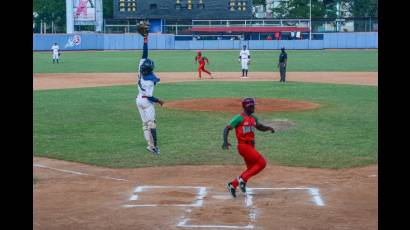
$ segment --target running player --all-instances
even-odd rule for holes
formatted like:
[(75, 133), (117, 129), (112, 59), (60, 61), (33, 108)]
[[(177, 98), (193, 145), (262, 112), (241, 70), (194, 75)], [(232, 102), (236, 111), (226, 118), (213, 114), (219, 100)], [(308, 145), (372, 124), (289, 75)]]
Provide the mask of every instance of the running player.
[(198, 71), (198, 75), (199, 79), (202, 79), (201, 72), (201, 71), (205, 72), (209, 75), (210, 75), (213, 80), (213, 78), (212, 73), (205, 69), (205, 61), (207, 65), (208, 63), (209, 65), (209, 61), (207, 57), (203, 56), (201, 51), (199, 51), (198, 50), (197, 55), (194, 60), (195, 60), (195, 63), (199, 63)]
[(275, 132), (273, 128), (260, 123), (258, 118), (253, 114), (255, 109), (255, 98), (244, 98), (242, 101), (243, 113), (234, 116), (225, 128), (223, 134), (223, 142), (222, 149), (228, 149), (231, 145), (228, 141), (228, 135), (230, 130), (235, 129), (238, 142), (237, 149), (239, 153), (243, 158), (246, 164), (247, 168), (242, 174), (227, 184), (228, 190), (233, 197), (236, 197), (236, 189), (238, 185), (244, 194), (246, 191), (246, 184), (251, 177), (257, 174), (264, 169), (266, 165), (266, 161), (262, 155), (255, 149), (254, 132), (255, 128), (261, 131), (268, 131)]

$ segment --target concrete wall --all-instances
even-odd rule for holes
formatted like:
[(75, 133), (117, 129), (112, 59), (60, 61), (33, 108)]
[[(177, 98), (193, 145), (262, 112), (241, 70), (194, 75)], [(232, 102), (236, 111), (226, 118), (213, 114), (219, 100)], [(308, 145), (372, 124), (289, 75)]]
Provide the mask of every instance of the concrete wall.
[[(378, 32), (370, 32), (368, 33), (325, 33), (323, 40), (252, 40), (248, 41), (228, 40), (175, 41), (174, 35), (166, 34), (151, 34), (149, 38), (149, 49), (171, 50), (178, 49), (184, 50), (229, 49), (241, 49), (243, 44), (248, 45), (249, 49), (280, 49), (283, 45), (288, 49), (322, 49), (333, 48), (337, 49), (356, 48), (378, 48)], [(33, 50), (38, 51), (49, 50), (54, 42), (57, 42), (62, 50), (117, 50), (142, 49), (143, 39), (140, 35), (134, 34), (103, 34), (88, 33), (84, 34), (77, 34), (80, 38), (80, 42), (73, 42), (74, 34), (56, 34), (52, 35), (36, 34), (33, 35)]]

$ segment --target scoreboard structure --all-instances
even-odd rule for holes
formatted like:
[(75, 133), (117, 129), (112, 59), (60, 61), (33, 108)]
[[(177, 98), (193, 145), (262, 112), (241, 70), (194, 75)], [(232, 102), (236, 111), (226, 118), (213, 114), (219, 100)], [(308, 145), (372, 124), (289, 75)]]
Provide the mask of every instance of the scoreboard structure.
[(167, 21), (170, 20), (174, 21), (183, 20), (207, 20), (211, 19), (230, 20), (241, 19), (239, 20), (252, 19), (252, 0), (114, 0), (114, 19), (158, 19)]

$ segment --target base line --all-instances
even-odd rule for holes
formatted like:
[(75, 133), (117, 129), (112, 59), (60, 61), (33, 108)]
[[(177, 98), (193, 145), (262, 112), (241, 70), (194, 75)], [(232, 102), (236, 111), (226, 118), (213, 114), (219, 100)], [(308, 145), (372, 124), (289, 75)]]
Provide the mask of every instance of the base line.
[(90, 174), (75, 171), (60, 169), (50, 167), (40, 164), (33, 163), (33, 167), (44, 168), (48, 169), (62, 172), (67, 173), (78, 175), (88, 176), (92, 176), (100, 178), (108, 179), (113, 180), (122, 181), (131, 182), (128, 180), (124, 179), (116, 178), (105, 176), (101, 176)]
[(186, 228), (221, 228), (238, 229), (252, 229), (255, 227), (252, 225), (243, 226), (225, 225), (194, 225), (178, 224), (177, 227)]

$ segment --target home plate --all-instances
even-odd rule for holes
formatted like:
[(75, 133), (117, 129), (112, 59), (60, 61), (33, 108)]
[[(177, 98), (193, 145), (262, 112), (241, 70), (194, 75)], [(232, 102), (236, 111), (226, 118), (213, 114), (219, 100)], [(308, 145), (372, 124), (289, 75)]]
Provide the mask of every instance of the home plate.
[(233, 198), (229, 195), (213, 195), (212, 197), (216, 199), (225, 200)]

